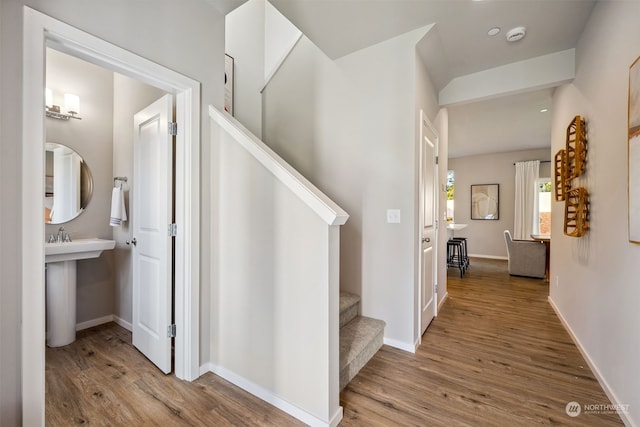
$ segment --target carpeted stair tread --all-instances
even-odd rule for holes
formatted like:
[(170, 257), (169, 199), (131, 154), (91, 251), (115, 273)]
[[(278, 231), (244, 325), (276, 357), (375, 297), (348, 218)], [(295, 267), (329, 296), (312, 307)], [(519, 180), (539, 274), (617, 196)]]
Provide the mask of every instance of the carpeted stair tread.
[(379, 349), (382, 345), (384, 332), (385, 322), (381, 320), (358, 316), (340, 329), (340, 389), (342, 390)]
[(358, 315), (358, 309), (359, 305), (360, 297), (356, 295), (344, 292), (340, 292), (340, 322), (339, 324), (340, 328), (347, 324), (352, 320)]

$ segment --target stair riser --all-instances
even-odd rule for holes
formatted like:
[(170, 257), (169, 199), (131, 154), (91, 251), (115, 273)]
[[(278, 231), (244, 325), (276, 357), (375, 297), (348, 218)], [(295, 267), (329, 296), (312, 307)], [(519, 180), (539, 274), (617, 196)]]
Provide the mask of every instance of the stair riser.
[(356, 303), (340, 313), (340, 328), (341, 328), (355, 318), (358, 314), (358, 304)]
[(344, 389), (346, 386), (357, 374), (383, 345), (383, 340), (384, 334), (382, 329), (356, 357), (351, 363), (341, 369), (340, 374), (340, 390)]

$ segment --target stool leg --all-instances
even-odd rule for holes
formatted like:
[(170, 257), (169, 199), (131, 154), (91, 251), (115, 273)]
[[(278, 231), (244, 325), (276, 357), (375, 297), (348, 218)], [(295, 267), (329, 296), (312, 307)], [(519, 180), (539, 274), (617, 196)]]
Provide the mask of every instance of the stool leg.
[(467, 249), (467, 241), (466, 239), (462, 241), (463, 259), (464, 264), (465, 268), (465, 272), (468, 269), (469, 265), (469, 261)]

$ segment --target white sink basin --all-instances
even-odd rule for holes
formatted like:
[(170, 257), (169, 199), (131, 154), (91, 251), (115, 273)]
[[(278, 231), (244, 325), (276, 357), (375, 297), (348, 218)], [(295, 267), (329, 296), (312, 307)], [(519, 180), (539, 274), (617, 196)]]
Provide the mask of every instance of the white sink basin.
[(77, 260), (82, 259), (95, 258), (99, 257), (103, 250), (112, 250), (115, 246), (116, 241), (96, 238), (89, 239), (79, 239), (71, 242), (55, 243), (45, 243), (45, 263)]
[(47, 344), (51, 347), (57, 347), (69, 344), (75, 340), (76, 322), (76, 261), (81, 259), (96, 258), (105, 250), (112, 250), (115, 246), (115, 240), (93, 239), (79, 239), (72, 242), (56, 243), (45, 243), (45, 262), (47, 266), (46, 294), (47, 316)]

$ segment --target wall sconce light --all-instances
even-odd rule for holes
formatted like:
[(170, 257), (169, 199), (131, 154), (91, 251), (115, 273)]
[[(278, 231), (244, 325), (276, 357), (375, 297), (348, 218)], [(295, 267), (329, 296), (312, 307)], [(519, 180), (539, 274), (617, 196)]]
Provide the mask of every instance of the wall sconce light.
[(73, 94), (65, 93), (64, 96), (66, 114), (61, 112), (60, 106), (53, 104), (53, 93), (51, 89), (46, 88), (45, 93), (45, 111), (46, 117), (62, 120), (76, 119), (81, 120), (82, 118), (78, 116), (80, 108), (79, 104), (80, 104), (79, 96)]

